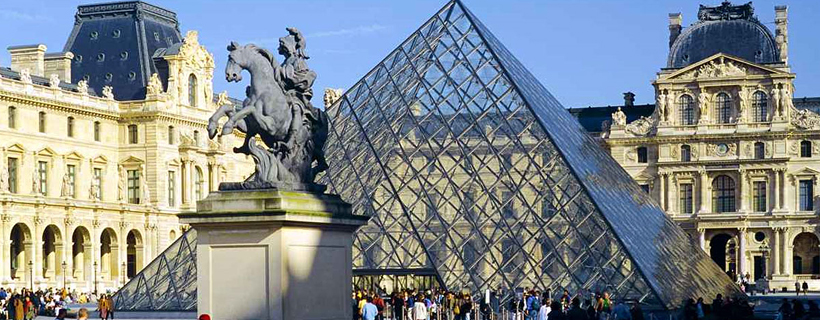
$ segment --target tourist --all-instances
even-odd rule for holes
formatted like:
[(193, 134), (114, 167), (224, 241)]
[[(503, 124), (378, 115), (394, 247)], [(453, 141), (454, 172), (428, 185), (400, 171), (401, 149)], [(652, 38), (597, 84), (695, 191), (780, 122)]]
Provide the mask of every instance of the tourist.
[(25, 297), (24, 308), (25, 319), (28, 320), (33, 320), (36, 315), (34, 304), (32, 300), (30, 295)]
[[(87, 311), (84, 307), (78, 312), (78, 320), (87, 320), (88, 318)], [(67, 315), (67, 311), (66, 309), (62, 309), (57, 313), (56, 320), (62, 320), (66, 319)]]
[(801, 286), (799, 281), (796, 281), (794, 285), (795, 287), (796, 296), (799, 296), (801, 290)]
[(98, 303), (98, 309), (99, 315), (102, 320), (107, 320), (109, 316), (110, 303), (106, 296), (104, 294), (100, 296)]
[(552, 301), (550, 308), (551, 309), (549, 313), (547, 319), (550, 320), (565, 320), (566, 316), (563, 311), (561, 303), (558, 301)]
[(576, 297), (572, 299), (571, 305), (572, 305), (571, 309), (567, 313), (567, 320), (589, 320), (587, 312), (582, 309), (580, 299)]
[(612, 312), (611, 314), (613, 319), (618, 320), (632, 320), (631, 312), (629, 306), (624, 302), (620, 302), (622, 303), (618, 303), (612, 308)]
[(424, 297), (425, 296), (422, 295), (418, 296), (413, 305), (413, 315), (412, 319), (415, 320), (428, 320), (427, 318), (428, 314), (427, 312), (427, 308), (424, 302)]
[(532, 291), (530, 295), (527, 299), (527, 320), (536, 320), (539, 312), (541, 308), (540, 296), (540, 292), (536, 290), (537, 291)]
[(539, 310), (537, 320), (547, 320), (551, 311), (551, 306), (552, 302), (550, 298), (545, 294), (542, 298), (543, 302), (542, 300), (541, 306)]
[[(88, 318), (88, 311), (86, 308), (83, 308), (79, 309), (77, 317), (78, 320), (87, 320)], [(68, 313), (64, 311), (66, 309), (61, 309), (61, 313), (64, 314)]]
[(373, 298), (369, 296), (368, 295), (365, 299), (365, 303), (363, 307), (361, 312), (362, 318), (364, 320), (376, 320), (376, 319), (378, 315), (378, 309), (374, 303), (373, 305)]
[(563, 294), (561, 298), (561, 302), (564, 312), (568, 311), (570, 307), (570, 299), (569, 291), (566, 289), (564, 289)]
[(802, 302), (796, 299), (791, 300), (793, 305), (792, 304), (793, 315), (794, 319), (802, 319), (803, 315), (805, 314), (805, 310)]
[(611, 304), (609, 292), (604, 291), (602, 295), (597, 302), (597, 314), (598, 318), (603, 319), (609, 316), (611, 312)]
[(499, 297), (501, 294), (500, 288), (497, 292), (491, 292), (490, 295), (490, 304), (492, 315), (490, 320), (496, 320), (498, 316), (501, 312), (500, 307), (500, 301)]
[(808, 289), (809, 287), (806, 281), (804, 280), (802, 284), (802, 289), (805, 297), (806, 296), (807, 296)]
[(781, 319), (786, 320), (791, 319), (793, 313), (791, 304), (789, 303), (787, 299), (784, 298), (781, 305), (778, 310), (778, 318)]
[(713, 301), (711, 307), (711, 312), (713, 315), (717, 317), (721, 317), (723, 314), (722, 305), (723, 307), (723, 298), (721, 294), (717, 294), (715, 299)]

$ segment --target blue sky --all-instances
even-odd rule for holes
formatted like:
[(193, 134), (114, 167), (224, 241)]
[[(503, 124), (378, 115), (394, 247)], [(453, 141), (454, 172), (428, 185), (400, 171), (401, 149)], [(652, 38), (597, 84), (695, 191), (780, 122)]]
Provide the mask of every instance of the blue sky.
[[(685, 26), (695, 22), (698, 4), (717, 5), (721, 0), (688, 1), (516, 0), (463, 0), (466, 4), (532, 73), (567, 107), (596, 106), (622, 103), (622, 92), (635, 91), (637, 103), (651, 103), (653, 99), (652, 78), (665, 65), (668, 52), (668, 12), (682, 12)], [(379, 61), (444, 4), (445, 0), (418, 0), (396, 1), (374, 0), (319, 1), (309, 0), (284, 1), (240, 0), (224, 1), (210, 0), (150, 0), (149, 2), (177, 12), (183, 33), (187, 30), (199, 30), (200, 42), (214, 54), (217, 65), (214, 87), (216, 91), (228, 90), (232, 96), (243, 97), (244, 84), (227, 84), (222, 74), (226, 57), (225, 46), (232, 40), (255, 43), (275, 49), (277, 38), (286, 35), (285, 26), (296, 26), (307, 36), (310, 66), (320, 75), (313, 89), (318, 93), (313, 104), (321, 104), (321, 93), (325, 87), (347, 88), (356, 82)], [(1, 46), (37, 43), (47, 44), (49, 51), (61, 51), (72, 28), (77, 5), (93, 3), (88, 1), (43, 0), (0, 0), (0, 28), (3, 32)], [(820, 96), (820, 43), (817, 32), (820, 19), (820, 1), (758, 1), (753, 3), (759, 19), (772, 30), (775, 4), (789, 4), (790, 65), (797, 75), (795, 96)], [(0, 65), (9, 66), (9, 54), (5, 50), (0, 55)]]

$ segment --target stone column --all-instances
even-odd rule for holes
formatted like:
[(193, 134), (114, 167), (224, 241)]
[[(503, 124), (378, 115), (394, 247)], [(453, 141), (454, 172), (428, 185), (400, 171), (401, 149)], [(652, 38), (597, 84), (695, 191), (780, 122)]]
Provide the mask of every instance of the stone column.
[(783, 249), (781, 244), (781, 240), (783, 231), (783, 227), (775, 227), (774, 230), (774, 244), (772, 247), (772, 253), (773, 275), (781, 275), (781, 266), (780, 262)]
[(748, 202), (749, 202), (747, 194), (749, 193), (749, 189), (747, 185), (747, 179), (748, 177), (746, 169), (740, 169), (740, 182), (739, 186), (740, 186), (739, 190), (740, 194), (740, 212), (744, 213), (748, 212)]
[(784, 171), (783, 184), (783, 192), (784, 196), (783, 207), (784, 210), (789, 211), (792, 207), (796, 211), (800, 207), (794, 206), (796, 199), (794, 196), (795, 192), (793, 192), (791, 188), (787, 186), (787, 181), (790, 182), (792, 187), (794, 186), (796, 180), (793, 175), (787, 175)]
[(709, 212), (708, 204), (707, 200), (709, 196), (708, 193), (708, 176), (705, 170), (699, 170), (700, 180), (700, 208), (699, 213), (704, 213)]
[(738, 255), (738, 274), (744, 276), (747, 271), (746, 251), (747, 248), (746, 243), (746, 229), (741, 227), (738, 231), (738, 237), (739, 249), (737, 253)]
[(697, 230), (699, 234), (699, 244), (702, 250), (706, 251), (705, 228), (698, 228)]
[(29, 271), (35, 281), (35, 287), (37, 286), (37, 282), (43, 277), (41, 263), (42, 259), (40, 251), (42, 251), (42, 243), (40, 227), (42, 221), (40, 217), (35, 217), (34, 219), (33, 228), (31, 229), (33, 241), (32, 248), (30, 257), (27, 252), (26, 258), (33, 263), (33, 271)]
[(771, 193), (774, 198), (774, 209), (777, 210), (781, 209), (780, 194), (780, 183), (781, 185), (780, 178), (780, 170), (776, 169), (773, 172), (775, 183), (774, 188)]
[(783, 238), (781, 243), (783, 248), (782, 250), (783, 256), (783, 267), (782, 274), (786, 275), (790, 275), (792, 272), (792, 263), (791, 258), (792, 260), (791, 247), (792, 247), (789, 243), (788, 235), (789, 233), (787, 229), (784, 229), (782, 233)]
[(10, 233), (11, 229), (10, 220), (11, 216), (7, 213), (4, 213), (2, 217), (2, 242), (1, 242), (3, 246), (2, 251), (2, 267), (0, 267), (0, 270), (2, 270), (2, 277), (0, 280), (5, 281), (11, 281), (11, 272), (10, 263), (11, 259), (10, 252), (10, 238), (11, 240)]
[(668, 175), (666, 172), (662, 172), (659, 176), (659, 201), (661, 209), (665, 211), (667, 210), (666, 199), (666, 194), (665, 185)]

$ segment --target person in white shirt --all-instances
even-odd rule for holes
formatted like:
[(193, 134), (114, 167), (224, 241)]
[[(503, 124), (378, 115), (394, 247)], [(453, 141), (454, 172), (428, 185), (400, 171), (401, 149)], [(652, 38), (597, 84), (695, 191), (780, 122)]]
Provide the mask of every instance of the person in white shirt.
[(413, 319), (416, 320), (427, 320), (428, 315), (427, 313), (427, 309), (424, 300), (424, 296), (423, 294), (419, 294), (416, 299), (413, 308)]
[(548, 315), (551, 311), (550, 305), (551, 303), (551, 299), (550, 299), (546, 296), (544, 296), (540, 309), (537, 316), (537, 320), (546, 320), (548, 319)]

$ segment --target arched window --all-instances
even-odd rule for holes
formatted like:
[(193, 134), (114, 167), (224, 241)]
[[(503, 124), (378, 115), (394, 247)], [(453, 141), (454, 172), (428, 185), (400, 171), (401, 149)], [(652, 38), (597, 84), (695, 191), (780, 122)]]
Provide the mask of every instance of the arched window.
[(800, 157), (803, 157), (808, 158), (812, 156), (812, 145), (811, 141), (801, 141), (800, 144)]
[(691, 161), (691, 147), (688, 145), (681, 145), (680, 150), (680, 154), (681, 158), (679, 159), (683, 162), (687, 162)]
[(768, 112), (767, 97), (765, 93), (761, 91), (755, 91), (752, 98), (752, 103), (753, 121), (758, 122), (764, 122), (768, 121)]
[(73, 137), (74, 135), (74, 120), (76, 120), (72, 117), (68, 117), (67, 120), (67, 136), (69, 137)]
[(16, 107), (12, 106), (11, 105), (8, 109), (8, 128), (12, 129), (16, 129)]
[(764, 159), (765, 155), (765, 144), (762, 142), (755, 142), (754, 145), (754, 158), (757, 159)]
[(646, 147), (638, 147), (637, 150), (637, 162), (640, 163), (648, 163), (648, 152)]
[(712, 192), (713, 212), (719, 213), (726, 212), (735, 212), (735, 183), (733, 179), (725, 175), (721, 175), (714, 179), (712, 185)]
[(191, 74), (188, 79), (188, 97), (190, 106), (196, 107), (197, 105), (197, 79), (195, 75)]
[(732, 98), (727, 94), (722, 92), (717, 95), (715, 102), (715, 111), (717, 123), (724, 124), (730, 123), (731, 117)]
[(204, 178), (202, 170), (198, 167), (195, 167), (195, 192), (196, 200), (203, 199), (204, 197)]
[(678, 109), (680, 117), (680, 125), (696, 125), (695, 111), (694, 100), (689, 94), (685, 94), (680, 96), (678, 100)]

